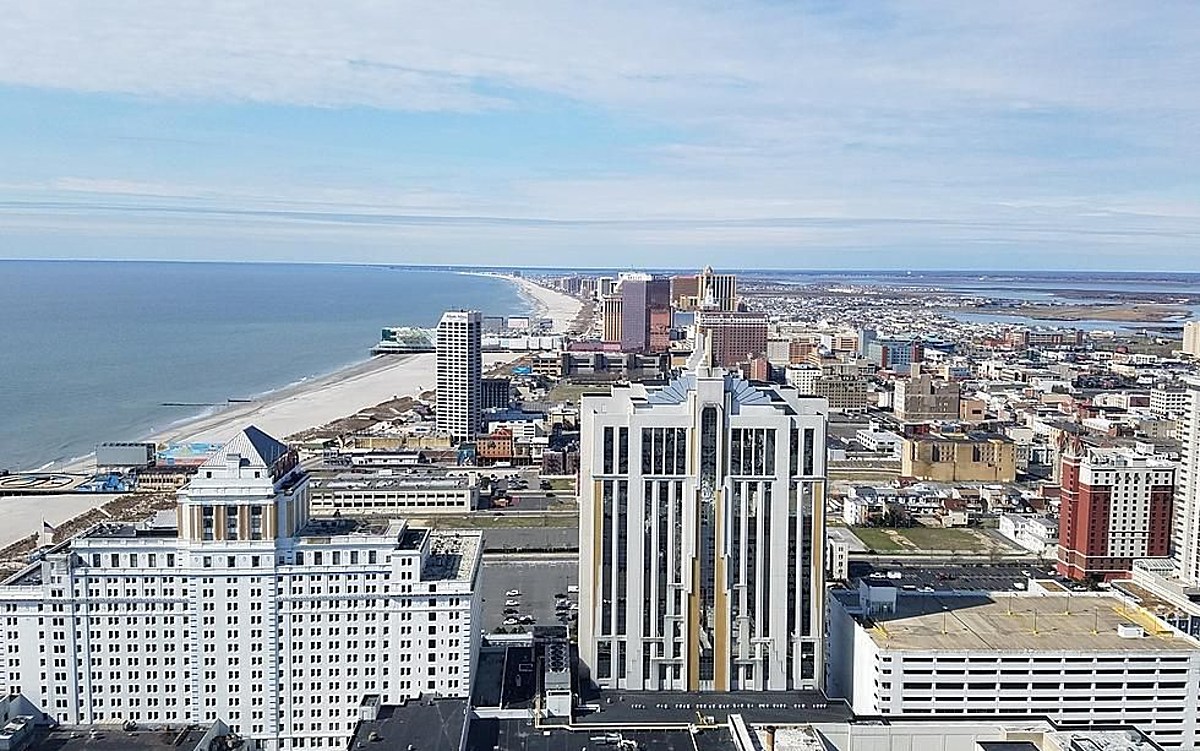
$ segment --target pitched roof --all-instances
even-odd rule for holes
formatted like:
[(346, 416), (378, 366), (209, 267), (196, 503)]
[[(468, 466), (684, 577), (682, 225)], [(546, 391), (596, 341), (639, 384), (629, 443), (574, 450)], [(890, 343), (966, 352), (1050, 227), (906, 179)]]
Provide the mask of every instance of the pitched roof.
[(225, 457), (232, 454), (239, 454), (247, 466), (270, 468), (283, 456), (289, 452), (289, 447), (251, 424), (223, 445), (224, 446), (205, 462), (203, 466), (224, 466)]

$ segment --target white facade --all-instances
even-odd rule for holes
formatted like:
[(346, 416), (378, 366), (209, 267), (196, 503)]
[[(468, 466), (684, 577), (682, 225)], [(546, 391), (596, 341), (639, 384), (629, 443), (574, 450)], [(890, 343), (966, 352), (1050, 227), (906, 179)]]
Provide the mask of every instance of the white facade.
[(177, 511), (140, 524), (105, 523), (51, 550), (43, 559), (0, 584), (0, 627), (6, 650), (0, 654), (0, 679), (8, 693), (20, 692), (61, 723), (71, 725), (132, 721), (142, 726), (210, 722), (220, 719), (267, 749), (344, 748), (356, 722), (359, 702), (369, 694), (389, 705), (425, 695), (467, 697), (477, 648), (478, 600), (474, 586), (482, 546), (478, 534), (445, 535), (408, 527), (403, 521), (371, 523), (347, 519), (309, 519), (307, 478), (288, 448), (250, 427), (202, 466), (193, 481), (180, 492)]
[(903, 444), (903, 437), (894, 432), (871, 429), (861, 429), (856, 432), (856, 441), (870, 451), (893, 453), (899, 459)]
[[(848, 699), (855, 714), (890, 717), (1045, 717), (1057, 723), (1087, 723), (1134, 726), (1168, 749), (1195, 749), (1197, 738), (1197, 702), (1200, 698), (1200, 642), (1155, 621), (1151, 615), (1108, 595), (987, 594), (904, 594), (877, 607), (862, 591), (830, 597), (828, 694)], [(1138, 624), (1156, 624), (1148, 634)]]
[(310, 507), (313, 512), (326, 515), (340, 514), (351, 515), (397, 517), (416, 514), (457, 514), (468, 513), (478, 507), (478, 484), (466, 477), (406, 477), (402, 475), (390, 476), (381, 474), (372, 476), (350, 475), (319, 480), (312, 485)]
[(870, 521), (872, 516), (885, 514), (886, 509), (885, 503), (880, 499), (872, 497), (868, 498), (857, 497), (853, 495), (847, 495), (843, 501), (843, 522), (850, 526), (866, 526)]
[(1193, 357), (1200, 358), (1200, 321), (1189, 321), (1184, 324), (1182, 352)]
[(824, 561), (825, 401), (800, 397), (793, 388), (761, 388), (721, 371), (693, 364), (688, 372), (662, 389), (648, 389), (642, 384), (617, 385), (610, 396), (584, 397), (581, 404), (580, 563), (580, 653), (596, 684), (633, 690), (782, 690), (817, 687), (821, 677)]
[(1176, 428), (1176, 436), (1181, 444), (1181, 459), (1177, 475), (1175, 503), (1173, 512), (1172, 553), (1178, 564), (1180, 578), (1192, 586), (1200, 586), (1200, 377), (1185, 378), (1185, 407)]
[(999, 533), (1033, 553), (1052, 559), (1056, 557), (1059, 540), (1058, 522), (1046, 517), (1012, 514), (1001, 514), (998, 521), (998, 529)]
[(841, 581), (847, 580), (849, 576), (849, 555), (850, 547), (848, 542), (842, 539), (831, 539), (827, 542), (827, 574), (831, 579)]
[(436, 426), (439, 431), (449, 434), (454, 441), (472, 440), (481, 429), (482, 329), (482, 315), (477, 311), (447, 311), (442, 315), (437, 328), (436, 359), (437, 363)]

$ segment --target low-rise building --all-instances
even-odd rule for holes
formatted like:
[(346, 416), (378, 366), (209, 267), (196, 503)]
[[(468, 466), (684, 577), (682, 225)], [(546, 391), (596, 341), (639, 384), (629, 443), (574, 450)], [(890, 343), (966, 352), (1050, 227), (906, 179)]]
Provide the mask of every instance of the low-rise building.
[(922, 374), (920, 363), (915, 363), (910, 366), (910, 377), (896, 381), (893, 410), (897, 418), (906, 422), (957, 421), (960, 416), (960, 387), (956, 381), (935, 379), (931, 374)]
[[(436, 513), (458, 514), (470, 512), (478, 507), (479, 486), (471, 477), (464, 475), (450, 475), (440, 470), (431, 468), (424, 470), (386, 470), (371, 472), (319, 472), (311, 481), (311, 507), (315, 513), (360, 516), (394, 517)], [(482, 438), (477, 441), (477, 445), (485, 442)]]
[(1036, 592), (906, 592), (888, 584), (861, 582), (858, 590), (835, 590), (830, 600), (827, 690), (831, 696), (847, 698), (855, 714), (885, 718), (991, 716), (1048, 718), (1062, 724), (1133, 725), (1167, 749), (1194, 749), (1197, 744), (1197, 688), (1200, 684), (1200, 642), (1160, 622), (1148, 612), (1110, 594), (1069, 594), (1052, 583)]
[(173, 493), (186, 484), (195, 474), (198, 468), (195, 466), (180, 465), (176, 466), (150, 466), (137, 471), (135, 488), (138, 493)]
[(998, 521), (998, 531), (1004, 536), (1029, 551), (1046, 558), (1055, 558), (1057, 554), (1059, 533), (1059, 526), (1057, 521), (1049, 517), (1018, 514), (1001, 514)]
[(855, 440), (867, 450), (893, 454), (898, 457), (903, 446), (904, 438), (896, 432), (868, 428), (858, 430), (855, 435)]
[(954, 433), (932, 432), (905, 440), (901, 461), (901, 474), (906, 477), (941, 482), (977, 482), (1000, 483), (1014, 482), (1016, 476), (1015, 446), (1012, 440), (1000, 434), (987, 432)]

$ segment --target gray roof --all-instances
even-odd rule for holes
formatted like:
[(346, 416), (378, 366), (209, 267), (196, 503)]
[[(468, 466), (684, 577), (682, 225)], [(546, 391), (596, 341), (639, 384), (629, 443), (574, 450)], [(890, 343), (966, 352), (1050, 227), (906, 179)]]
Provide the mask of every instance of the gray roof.
[(249, 462), (249, 466), (270, 468), (283, 456), (289, 452), (289, 447), (251, 424), (223, 445), (221, 449), (205, 462), (204, 466), (224, 466), (225, 457), (231, 454), (238, 454)]
[(424, 751), (459, 751), (467, 719), (467, 701), (458, 699), (423, 699), (418, 701), (411, 701), (402, 706), (386, 705), (379, 707), (376, 720), (359, 722), (349, 748), (368, 747), (377, 751), (405, 751), (411, 746)]
[[(772, 404), (772, 399), (769, 390), (757, 386), (735, 375), (725, 373), (724, 378), (724, 390), (732, 395), (734, 403), (742, 406), (749, 405)], [(680, 404), (686, 401), (688, 393), (696, 388), (696, 374), (689, 372), (680, 375), (661, 388), (650, 391), (647, 395), (647, 402), (653, 404)]]

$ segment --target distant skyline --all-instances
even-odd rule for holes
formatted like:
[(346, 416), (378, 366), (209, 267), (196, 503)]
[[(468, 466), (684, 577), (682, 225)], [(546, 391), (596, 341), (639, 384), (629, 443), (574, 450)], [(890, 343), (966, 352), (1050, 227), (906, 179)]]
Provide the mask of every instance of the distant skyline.
[(574, 3), (490, 2), (415, 4), (349, 0), (335, 5), (302, 0), (286, 7), (264, 1), (151, 3), (42, 0), (7, 8), (0, 27), (0, 258), (100, 258), (688, 268), (706, 263), (727, 268), (1195, 271), (1200, 257), (1200, 6), (1187, 2), (837, 3)]

